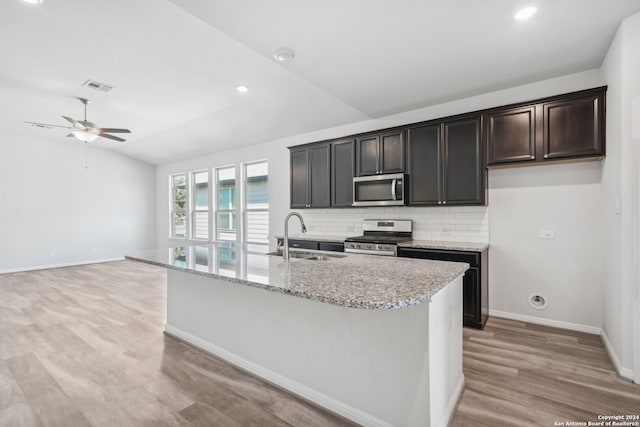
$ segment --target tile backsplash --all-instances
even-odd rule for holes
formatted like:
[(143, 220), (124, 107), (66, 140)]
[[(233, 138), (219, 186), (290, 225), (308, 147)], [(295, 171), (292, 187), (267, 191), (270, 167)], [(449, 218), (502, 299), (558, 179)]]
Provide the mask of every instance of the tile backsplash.
[(309, 233), (317, 234), (343, 236), (354, 236), (362, 234), (362, 219), (413, 219), (413, 232), (415, 240), (430, 240), (464, 242), (489, 242), (489, 212), (487, 206), (477, 207), (443, 207), (423, 208), (401, 207), (335, 209), (312, 209), (300, 211), (305, 220)]

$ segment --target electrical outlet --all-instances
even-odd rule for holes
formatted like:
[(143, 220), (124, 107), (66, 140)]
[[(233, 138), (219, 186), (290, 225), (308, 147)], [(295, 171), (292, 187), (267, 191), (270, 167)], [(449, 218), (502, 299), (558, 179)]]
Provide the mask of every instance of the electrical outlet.
[(555, 231), (553, 230), (542, 230), (540, 231), (539, 232), (539, 238), (542, 239), (555, 239)]
[(54, 252), (55, 251), (51, 250), (49, 251), (48, 252), (48, 256), (50, 257), (54, 257)]

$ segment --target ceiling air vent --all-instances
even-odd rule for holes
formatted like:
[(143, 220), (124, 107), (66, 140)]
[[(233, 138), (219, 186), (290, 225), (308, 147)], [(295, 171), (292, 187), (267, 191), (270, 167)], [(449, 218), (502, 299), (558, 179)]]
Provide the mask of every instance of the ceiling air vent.
[(106, 84), (93, 80), (89, 79), (83, 83), (83, 86), (97, 90), (101, 92), (108, 93), (115, 89), (115, 87)]

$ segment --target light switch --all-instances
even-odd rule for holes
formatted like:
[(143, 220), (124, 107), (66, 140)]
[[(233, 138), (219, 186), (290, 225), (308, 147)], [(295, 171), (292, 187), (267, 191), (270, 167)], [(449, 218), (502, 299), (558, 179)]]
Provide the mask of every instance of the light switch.
[(555, 239), (555, 231), (553, 230), (542, 230), (540, 231), (539, 232), (539, 238), (542, 239)]

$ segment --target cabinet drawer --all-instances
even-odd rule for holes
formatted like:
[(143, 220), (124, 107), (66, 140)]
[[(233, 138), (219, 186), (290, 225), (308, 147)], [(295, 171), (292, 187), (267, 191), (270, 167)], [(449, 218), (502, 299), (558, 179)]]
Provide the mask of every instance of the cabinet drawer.
[(343, 243), (333, 242), (319, 242), (318, 245), (318, 249), (320, 250), (329, 251), (344, 252), (344, 245)]
[[(288, 243), (290, 248), (308, 249), (317, 250), (319, 245), (317, 241), (313, 241), (293, 239), (289, 239)], [(282, 246), (284, 242), (279, 237), (278, 242), (278, 246)]]
[(289, 247), (304, 249), (308, 249), (317, 250), (318, 248), (318, 242), (314, 241), (299, 240), (289, 239), (288, 244), (289, 242)]
[(403, 248), (401, 246), (398, 250), (398, 257), (404, 257), (426, 259), (457, 262), (464, 262), (470, 264), (471, 267), (478, 267), (480, 264), (480, 253), (476, 252), (456, 251), (445, 250), (427, 249)]

